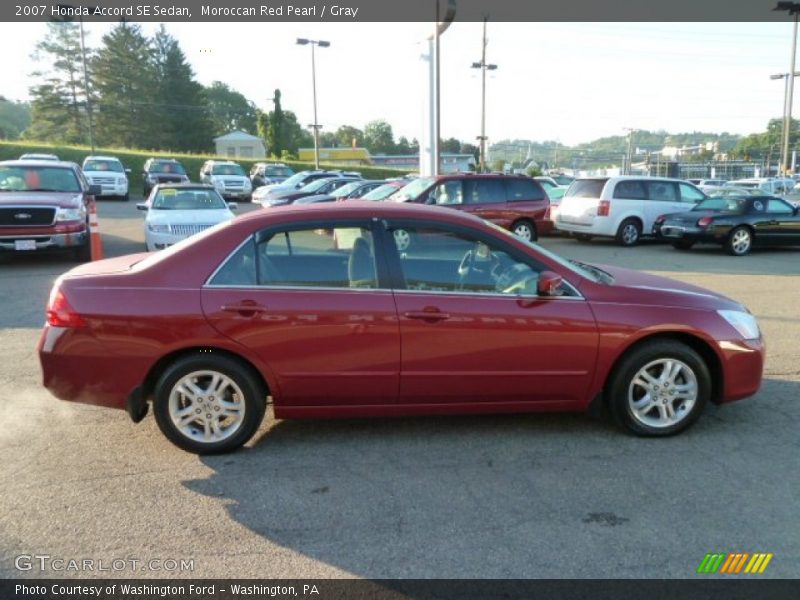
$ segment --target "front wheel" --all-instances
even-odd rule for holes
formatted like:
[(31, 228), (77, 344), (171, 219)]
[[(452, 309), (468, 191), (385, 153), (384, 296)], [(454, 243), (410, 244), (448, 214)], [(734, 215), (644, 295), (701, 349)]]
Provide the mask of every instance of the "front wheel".
[(743, 256), (749, 253), (752, 248), (753, 239), (753, 235), (750, 229), (744, 226), (740, 226), (733, 229), (729, 235), (725, 246), (728, 253), (734, 256)]
[(207, 454), (227, 452), (242, 446), (254, 435), (264, 417), (266, 393), (261, 384), (251, 372), (238, 362), (228, 357), (215, 355), (213, 353), (184, 357), (173, 364), (163, 373), (156, 384), (154, 396), (154, 413), (159, 427), (167, 438), (182, 449), (199, 454)]
[(609, 403), (612, 413), (618, 422), (637, 435), (655, 437), (675, 434), (689, 427), (699, 416), (711, 395), (711, 377), (707, 366), (701, 357), (691, 348), (680, 342), (669, 340), (661, 340), (644, 343), (623, 359), (614, 372), (607, 391)]
[(629, 218), (623, 221), (620, 225), (616, 235), (616, 240), (619, 245), (626, 247), (631, 247), (636, 245), (640, 240), (642, 232), (642, 228), (640, 223), (637, 219)]
[(527, 220), (522, 220), (512, 224), (512, 232), (516, 235), (524, 240), (533, 242), (537, 241), (538, 237), (536, 228), (534, 224)]

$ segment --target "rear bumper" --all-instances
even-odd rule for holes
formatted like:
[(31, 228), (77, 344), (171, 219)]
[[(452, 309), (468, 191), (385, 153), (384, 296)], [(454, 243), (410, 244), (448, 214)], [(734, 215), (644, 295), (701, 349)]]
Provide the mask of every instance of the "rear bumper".
[(556, 216), (554, 223), (557, 230), (571, 233), (578, 233), (596, 236), (603, 236), (614, 237), (616, 234), (616, 228), (611, 220), (607, 217), (594, 218), (591, 222), (585, 223), (569, 220), (569, 216), (565, 219), (559, 210)]
[(147, 366), (130, 357), (121, 357), (110, 351), (86, 329), (70, 329), (45, 325), (37, 347), (43, 378), (43, 385), (56, 397), (62, 400), (123, 409), (127, 408), (128, 399), (141, 383), (147, 370)]
[(756, 340), (717, 341), (717, 345), (722, 362), (724, 377), (724, 387), (719, 401), (723, 403), (744, 399), (757, 393), (761, 387), (766, 351), (766, 347), (763, 338)]

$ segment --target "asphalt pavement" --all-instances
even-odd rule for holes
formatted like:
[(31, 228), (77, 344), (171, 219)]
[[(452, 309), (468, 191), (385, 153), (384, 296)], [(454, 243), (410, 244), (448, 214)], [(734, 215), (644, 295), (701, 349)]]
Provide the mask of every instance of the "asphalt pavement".
[[(267, 421), (244, 450), (219, 457), (199, 457), (179, 451), (160, 434), (151, 415), (136, 426), (123, 411), (59, 402), (42, 388), (35, 350), (48, 292), (55, 278), (75, 264), (59, 256), (0, 256), (0, 450), (3, 456), (0, 495), (0, 577), (81, 576), (191, 577), (528, 578), (690, 578), (707, 552), (771, 552), (775, 555), (763, 577), (800, 577), (800, 520), (798, 516), (800, 445), (800, 316), (800, 249), (759, 251), (736, 259), (711, 246), (683, 253), (653, 242), (627, 250), (603, 241), (587, 243), (555, 237), (542, 240), (545, 246), (570, 258), (642, 269), (707, 287), (745, 303), (759, 319), (769, 347), (764, 384), (757, 397), (724, 406), (709, 406), (697, 424), (680, 436), (652, 441), (627, 435), (606, 420), (580, 415), (527, 415), (327, 421)], [(144, 251), (143, 218), (131, 202), (100, 202), (100, 223), (106, 256)], [(90, 571), (59, 570), (53, 559), (95, 560)], [(18, 556), (50, 556), (20, 572)], [(192, 561), (192, 569), (172, 570), (170, 561)], [(99, 572), (114, 561), (125, 561), (125, 569)]]

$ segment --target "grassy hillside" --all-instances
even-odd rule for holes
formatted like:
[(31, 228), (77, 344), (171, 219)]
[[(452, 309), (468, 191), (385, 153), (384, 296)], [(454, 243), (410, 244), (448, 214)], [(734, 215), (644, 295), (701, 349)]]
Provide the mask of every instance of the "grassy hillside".
[[(131, 170), (131, 182), (138, 182), (144, 163), (150, 157), (176, 158), (183, 164), (192, 180), (197, 181), (202, 164), (209, 159), (226, 159), (213, 155), (187, 154), (113, 148), (95, 148), (95, 155), (108, 155), (118, 157), (125, 166)], [(0, 160), (15, 159), (25, 153), (50, 153), (58, 155), (62, 160), (72, 161), (81, 164), (84, 158), (91, 153), (90, 147), (83, 146), (52, 145), (44, 142), (14, 141), (0, 141)], [(322, 168), (340, 169), (359, 172), (367, 179), (381, 179), (403, 175), (408, 171), (375, 167), (359, 166), (345, 166), (320, 164)], [(295, 161), (280, 161), (297, 171), (315, 168), (313, 163)], [(248, 173), (253, 164), (258, 160), (236, 159)]]

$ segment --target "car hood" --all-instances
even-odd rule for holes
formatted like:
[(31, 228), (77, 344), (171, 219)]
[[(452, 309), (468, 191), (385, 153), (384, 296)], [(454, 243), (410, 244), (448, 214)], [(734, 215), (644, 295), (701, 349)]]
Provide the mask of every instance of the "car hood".
[(54, 206), (66, 208), (73, 207), (79, 207), (82, 203), (82, 194), (75, 192), (0, 192), (0, 207), (5, 206)]
[(742, 304), (704, 288), (673, 279), (629, 269), (606, 265), (595, 265), (613, 276), (614, 280), (613, 284), (592, 286), (588, 299), (592, 301), (617, 302), (643, 305), (682, 307), (703, 310), (743, 310)]
[(271, 185), (260, 186), (256, 191), (259, 195), (263, 195), (267, 194), (272, 195), (270, 196), (279, 194), (283, 192), (290, 192), (296, 189), (293, 185), (275, 184), (269, 184)]
[(214, 224), (231, 219), (235, 216), (229, 209), (212, 209), (190, 210), (169, 210), (149, 209), (146, 219), (149, 223), (160, 224)]

